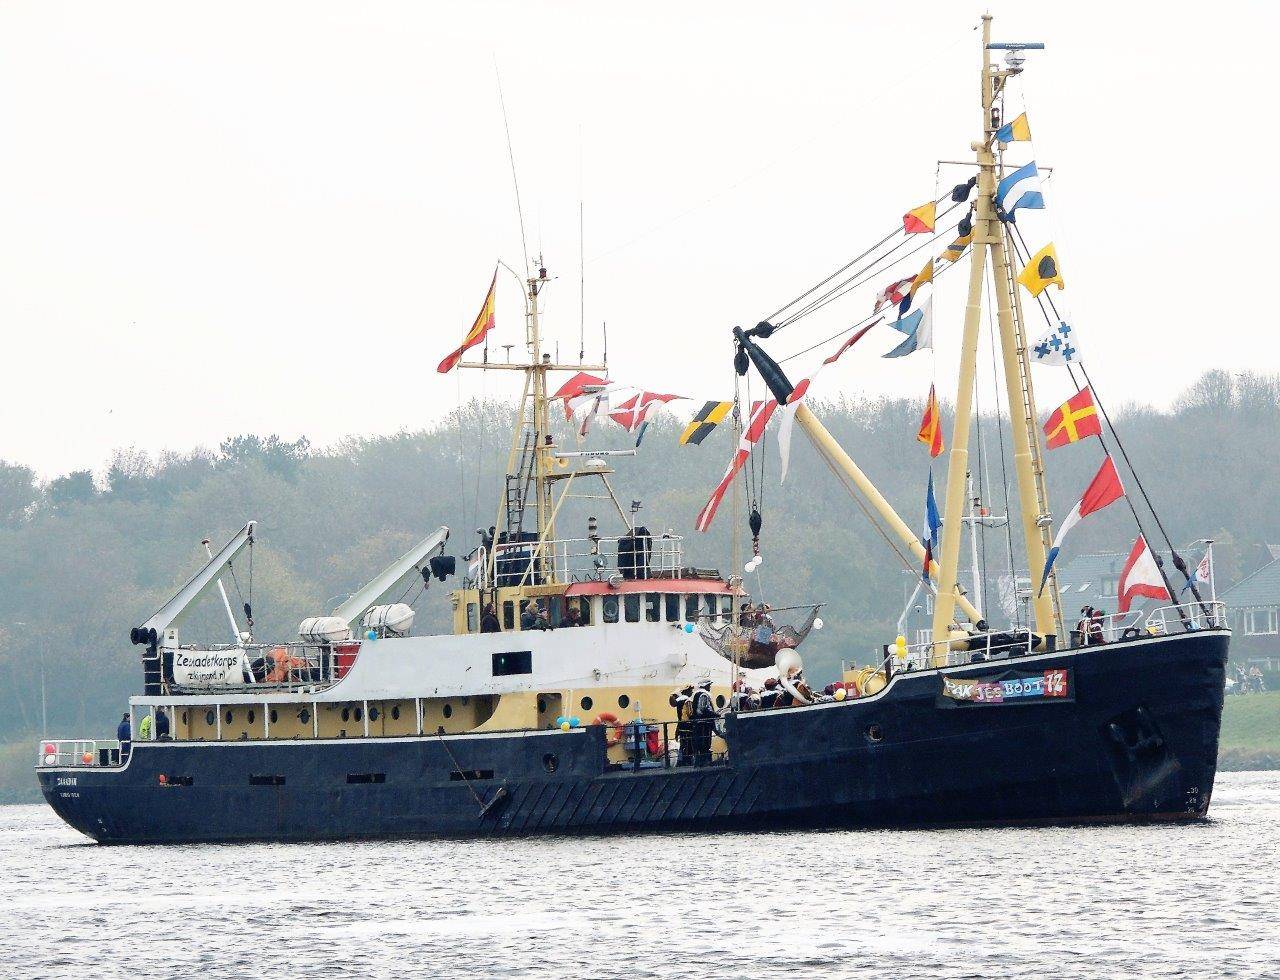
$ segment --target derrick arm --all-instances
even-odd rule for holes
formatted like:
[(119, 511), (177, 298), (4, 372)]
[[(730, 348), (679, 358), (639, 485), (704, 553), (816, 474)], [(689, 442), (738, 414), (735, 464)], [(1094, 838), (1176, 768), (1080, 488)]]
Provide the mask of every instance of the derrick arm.
[(344, 620), (349, 624), (360, 618), (376, 601), (380, 596), (408, 574), (432, 552), (438, 548), (442, 550), (449, 537), (450, 529), (446, 526), (442, 526), (420, 541), (337, 607), (332, 615)]
[(188, 608), (197, 601), (217, 582), (222, 571), (240, 552), (247, 545), (252, 543), (256, 521), (250, 521), (208, 561), (183, 587), (143, 624), (141, 630), (149, 632), (153, 630), (155, 635), (162, 635), (166, 629), (178, 621)]
[[(842, 473), (873, 508), (889, 529), (916, 558), (923, 562), (925, 551), (922, 543), (864, 473), (803, 402), (796, 411), (795, 420), (805, 431), (817, 449)], [(780, 405), (785, 403), (794, 389), (779, 367), (741, 328), (735, 328), (734, 334), (740, 345), (757, 368)], [(964, 595), (958, 595), (957, 602), (964, 614), (975, 624), (982, 618), (980, 613)], [(937, 575), (939, 570), (936, 560), (930, 564), (930, 575)]]

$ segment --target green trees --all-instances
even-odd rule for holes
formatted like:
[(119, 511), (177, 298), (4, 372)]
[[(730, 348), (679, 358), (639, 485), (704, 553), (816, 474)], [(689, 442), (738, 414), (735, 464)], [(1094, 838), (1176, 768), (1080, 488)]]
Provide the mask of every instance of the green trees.
[[(233, 435), (217, 449), (154, 456), (126, 449), (114, 454), (100, 480), (82, 470), (39, 484), (25, 465), (0, 462), (0, 741), (39, 733), (40, 664), (44, 662), (50, 732), (71, 735), (109, 732), (128, 693), (140, 684), (140, 666), (127, 636), (203, 562), (202, 536), (221, 542), (251, 517), (260, 521), (251, 577), (247, 556), (225, 580), (234, 605), (251, 600), (259, 638), (290, 639), (300, 619), (327, 611), (408, 545), (441, 523), (454, 529), (448, 552), (462, 557), (476, 544), (475, 528), (493, 524), (510, 439), (511, 405), (473, 401), (429, 430), (348, 439), (325, 450), (271, 436)], [(1280, 514), (1271, 502), (1280, 477), (1280, 455), (1270, 450), (1280, 421), (1280, 378), (1213, 372), (1191, 387), (1169, 412), (1129, 406), (1115, 415), (1127, 449), (1178, 545), (1199, 537), (1219, 538), (1218, 569), (1250, 571), (1261, 543), (1280, 541)], [(761, 569), (746, 584), (774, 606), (824, 599), (826, 628), (810, 638), (803, 650), (814, 680), (832, 677), (842, 659), (869, 661), (873, 646), (890, 641), (905, 597), (903, 566), (798, 432), (786, 487), (776, 485), (777, 447), (770, 432), (763, 451)], [(638, 457), (619, 460), (614, 484), (623, 500), (642, 499), (640, 520), (653, 531), (686, 533), (686, 563), (729, 571), (729, 501), (707, 535), (691, 531), (692, 521), (731, 454), (732, 432), (726, 425), (699, 447), (678, 447), (674, 421), (658, 419), (651, 426)], [(920, 524), (926, 475), (925, 455), (914, 439), (922, 405), (906, 399), (828, 401), (814, 409), (912, 526)], [(1101, 458), (1095, 439), (1048, 454), (1051, 496), (1058, 516), (1073, 504)], [(1072, 552), (1127, 548), (1136, 533), (1126, 507), (1114, 507), (1083, 523), (1067, 542)], [(1000, 513), (1004, 505), (997, 426), (987, 418), (971, 448), (986, 502)], [(227, 625), (215, 600), (182, 624), (184, 638), (225, 642)], [(561, 536), (583, 536), (589, 515), (612, 527), (603, 501), (574, 501), (560, 515)], [(447, 586), (436, 585), (417, 602), (419, 632), (448, 628)], [(1002, 529), (985, 531), (986, 556), (994, 569), (1008, 566), (1008, 545)], [(590, 445), (630, 446), (631, 438), (617, 430), (595, 429)], [(743, 511), (741, 527), (744, 560), (751, 555)]]

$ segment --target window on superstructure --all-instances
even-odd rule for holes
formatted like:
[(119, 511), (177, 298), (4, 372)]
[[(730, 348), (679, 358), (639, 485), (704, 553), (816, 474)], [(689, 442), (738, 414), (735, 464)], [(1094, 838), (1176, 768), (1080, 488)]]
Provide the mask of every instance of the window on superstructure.
[(721, 622), (727, 624), (732, 622), (733, 616), (733, 595), (723, 595), (719, 597), (720, 613)]
[(548, 604), (548, 612), (549, 622), (554, 626), (558, 626), (564, 617), (564, 599), (559, 596), (552, 596), (547, 600)]
[(1276, 609), (1256, 609), (1246, 613), (1245, 622), (1246, 626), (1245, 631), (1247, 635), (1273, 635), (1278, 633), (1277, 614)]
[(714, 623), (715, 607), (716, 597), (711, 595), (702, 595), (700, 598), (700, 613), (707, 623)]
[(669, 593), (664, 596), (665, 608), (665, 618), (667, 622), (678, 622), (681, 616), (680, 603), (680, 595), (675, 593)]
[(647, 622), (655, 623), (661, 621), (661, 598), (660, 594), (654, 593), (645, 594), (645, 617)]
[(478, 629), (478, 603), (466, 603), (466, 628), (468, 633), (475, 633)]
[(694, 594), (685, 595), (685, 620), (689, 622), (696, 622), (698, 618), (698, 596)]
[[(497, 677), (532, 673), (531, 651), (510, 651), (501, 653), (495, 653), (491, 655), (492, 676)], [(540, 708), (541, 712), (546, 708)]]
[(619, 616), (619, 598), (615, 595), (607, 595), (602, 597), (602, 618), (604, 623), (609, 624), (617, 623)]
[(624, 596), (624, 607), (625, 621), (631, 623), (636, 623), (640, 621), (640, 612), (641, 598), (639, 594), (632, 593)]
[(509, 600), (503, 603), (503, 629), (509, 631), (515, 629), (515, 617), (514, 602)]

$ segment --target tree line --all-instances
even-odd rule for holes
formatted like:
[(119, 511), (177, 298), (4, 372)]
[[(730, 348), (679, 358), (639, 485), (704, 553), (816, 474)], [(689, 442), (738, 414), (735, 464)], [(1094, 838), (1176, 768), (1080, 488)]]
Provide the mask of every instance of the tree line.
[[(42, 667), (50, 734), (105, 735), (140, 682), (141, 667), (127, 636), (203, 563), (202, 537), (221, 543), (251, 518), (258, 521), (257, 545), (226, 580), (234, 605), (251, 601), (259, 638), (289, 640), (304, 617), (322, 614), (440, 523), (454, 529), (448, 552), (461, 557), (478, 542), (474, 530), (494, 524), (510, 443), (513, 406), (498, 401), (471, 401), (431, 428), (376, 437), (351, 437), (325, 449), (272, 436), (236, 435), (214, 448), (155, 455), (121, 448), (99, 474), (84, 469), (43, 481), (20, 462), (0, 462), (0, 739), (22, 738), (40, 732)], [(1215, 372), (1204, 375), (1166, 411), (1129, 403), (1112, 411), (1127, 452), (1176, 545), (1215, 537), (1219, 588), (1262, 563), (1268, 542), (1280, 541), (1280, 515), (1271, 502), (1280, 460), (1272, 448), (1280, 419), (1280, 376)], [(775, 436), (769, 434), (757, 466), (754, 503), (764, 518), (760, 542), (764, 563), (747, 581), (755, 597), (777, 606), (823, 601), (825, 627), (803, 649), (813, 680), (833, 679), (841, 660), (869, 662), (878, 645), (892, 641), (911, 576), (797, 430), (787, 483), (779, 487)], [(732, 453), (732, 432), (724, 425), (698, 447), (676, 445), (677, 423), (659, 418), (652, 423), (637, 457), (619, 460), (614, 482), (624, 503), (640, 499), (639, 519), (652, 531), (685, 533), (686, 564), (730, 571), (730, 501), (706, 535), (691, 531), (693, 520)], [(922, 409), (920, 400), (847, 398), (813, 404), (816, 412), (912, 527), (922, 525), (928, 457), (914, 438)], [(977, 491), (996, 513), (1004, 513), (1006, 480), (1013, 480), (1006, 419), (978, 420), (970, 449)], [(1095, 439), (1048, 454), (1050, 496), (1058, 517), (1072, 506), (1102, 458)], [(1128, 508), (1112, 507), (1072, 531), (1064, 555), (1127, 550), (1136, 534)], [(228, 630), (216, 598), (194, 612), (182, 628), (185, 641), (225, 642)], [(448, 582), (417, 599), (418, 632), (443, 631), (449, 624)], [(584, 537), (588, 515), (611, 527), (600, 501), (576, 501), (561, 513), (560, 536)], [(1001, 527), (983, 531), (983, 553), (993, 575), (1008, 566), (1010, 541)], [(593, 430), (588, 446), (629, 447), (633, 438), (615, 430)], [(751, 555), (744, 505), (737, 529), (744, 559)], [(1165, 544), (1140, 506), (1153, 547)], [(934, 463), (940, 501), (946, 456)], [(1017, 531), (1011, 536), (1015, 562), (1022, 565)], [(1137, 487), (1122, 464), (1127, 489), (1137, 498)]]

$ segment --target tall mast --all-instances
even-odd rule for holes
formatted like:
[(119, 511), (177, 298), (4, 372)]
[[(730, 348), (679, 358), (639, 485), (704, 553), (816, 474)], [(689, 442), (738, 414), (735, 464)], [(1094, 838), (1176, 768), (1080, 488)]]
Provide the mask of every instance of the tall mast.
[(974, 231), (970, 254), (970, 272), (953, 428), (948, 466), (941, 545), (940, 570), (933, 622), (933, 659), (935, 664), (945, 664), (959, 591), (958, 571), (969, 454), (968, 450), (982, 303), (982, 295), (987, 247), (999, 239), (1000, 231), (994, 205), (995, 183), (995, 161), (992, 149), (991, 109), (994, 99), (994, 85), (989, 47), (991, 16), (983, 15), (983, 65), (980, 80), (984, 139), (971, 145), (977, 154), (978, 174)]
[[(983, 140), (973, 143), (978, 167), (978, 176), (968, 298), (962, 341), (960, 375), (947, 485), (939, 590), (933, 621), (934, 663), (944, 663), (959, 590), (957, 578), (968, 462), (968, 450), (985, 259), (990, 249), (1004, 368), (1010, 414), (1021, 514), (1028, 566), (1033, 576), (1043, 567), (1051, 537), (1033, 389), (1016, 288), (1009, 264), (1005, 225), (997, 218), (994, 200), (997, 180), (997, 162), (993, 150), (994, 134), (1000, 123), (994, 105), (1014, 67), (1003, 69), (991, 65), (991, 15), (983, 15), (983, 62), (980, 84), (983, 125)], [(1055, 582), (1031, 599), (1037, 634), (1057, 634), (1060, 621)]]

